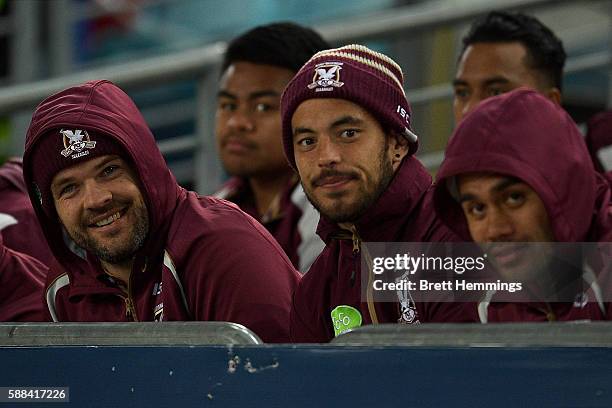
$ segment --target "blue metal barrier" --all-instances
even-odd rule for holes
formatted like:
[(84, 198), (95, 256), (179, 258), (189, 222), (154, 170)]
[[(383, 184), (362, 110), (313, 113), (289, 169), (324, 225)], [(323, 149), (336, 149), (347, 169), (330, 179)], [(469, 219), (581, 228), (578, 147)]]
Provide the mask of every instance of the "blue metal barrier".
[[(4, 368), (0, 375), (0, 386), (70, 387), (70, 402), (50, 406), (91, 407), (266, 407), (412, 407), (524, 407), (612, 407), (612, 347), (532, 347), (510, 348), (474, 347), (373, 347), (328, 345), (264, 346), (164, 346), (14, 347), (0, 347), (0, 359)], [(49, 407), (45, 404), (18, 403), (0, 406), (32, 407)]]

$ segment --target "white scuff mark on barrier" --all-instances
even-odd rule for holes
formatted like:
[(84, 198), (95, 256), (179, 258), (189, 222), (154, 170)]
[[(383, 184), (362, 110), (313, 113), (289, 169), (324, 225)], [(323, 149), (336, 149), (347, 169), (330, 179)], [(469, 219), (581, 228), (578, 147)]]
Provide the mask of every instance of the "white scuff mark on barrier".
[[(244, 361), (243, 369), (251, 374), (257, 373), (265, 370), (274, 369), (278, 368), (280, 364), (275, 358), (271, 364), (265, 366), (255, 367), (248, 358)], [(229, 359), (227, 372), (230, 374), (235, 374), (240, 366), (241, 364), (241, 360), (240, 356), (236, 355)]]
[(230, 374), (234, 374), (239, 366), (241, 361), (239, 356), (237, 355), (236, 355), (228, 361), (228, 367), (227, 372)]
[(280, 364), (279, 363), (278, 361), (274, 359), (272, 364), (266, 366), (260, 367), (254, 367), (250, 361), (249, 359), (246, 359), (244, 366), (245, 371), (246, 371), (251, 374), (258, 373), (266, 370), (278, 368)]
[[(255, 367), (249, 358), (244, 359), (237, 355), (233, 355), (231, 346), (228, 346), (228, 352), (229, 358), (227, 364), (227, 375), (232, 375), (237, 372), (241, 365), (246, 372), (250, 374), (258, 373), (266, 370), (277, 369), (281, 364), (274, 358), (271, 364), (264, 366)], [(214, 389), (223, 385), (220, 381), (211, 386), (206, 396), (209, 400), (213, 400), (215, 397)], [(211, 381), (211, 376), (207, 378)]]
[(224, 384), (220, 382), (216, 382), (211, 388), (207, 394), (207, 398), (210, 400), (212, 400), (214, 398), (214, 394), (213, 393), (214, 389), (218, 387), (223, 385)]

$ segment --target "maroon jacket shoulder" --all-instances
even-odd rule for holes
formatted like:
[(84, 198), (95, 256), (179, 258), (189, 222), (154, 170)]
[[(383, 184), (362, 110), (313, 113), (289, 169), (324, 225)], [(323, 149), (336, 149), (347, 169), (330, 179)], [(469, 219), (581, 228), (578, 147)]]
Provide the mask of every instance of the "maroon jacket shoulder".
[(50, 266), (52, 260), (52, 254), (47, 244), (27, 193), (26, 185), (23, 178), (22, 163), (21, 159), (11, 158), (0, 167), (0, 212), (13, 216), (18, 223), (5, 227), (2, 232), (4, 244), (10, 248), (29, 255)]
[(43, 288), (48, 268), (33, 257), (11, 250), (0, 243), (0, 321), (13, 322), (44, 321)]
[(246, 179), (238, 177), (231, 177), (214, 195), (215, 197), (225, 199), (236, 204), (244, 211), (256, 219), (272, 234), (298, 271), (305, 273), (310, 267), (323, 248), (325, 243), (316, 235), (316, 229), (319, 219), (319, 213), (308, 200), (300, 184), (297, 179), (290, 179), (278, 197), (278, 207), (273, 210), (271, 214), (259, 215), (254, 203), (254, 196)]
[(175, 262), (176, 268), (187, 291), (188, 304), (193, 305), (192, 316), (194, 320), (214, 320), (231, 321), (245, 325), (254, 331), (267, 342), (289, 342), (289, 315), (291, 304), (291, 296), (299, 279), (299, 275), (274, 238), (254, 219), (231, 203), (210, 197), (198, 196), (194, 193), (189, 193), (177, 208), (174, 222), (169, 232), (168, 251)]

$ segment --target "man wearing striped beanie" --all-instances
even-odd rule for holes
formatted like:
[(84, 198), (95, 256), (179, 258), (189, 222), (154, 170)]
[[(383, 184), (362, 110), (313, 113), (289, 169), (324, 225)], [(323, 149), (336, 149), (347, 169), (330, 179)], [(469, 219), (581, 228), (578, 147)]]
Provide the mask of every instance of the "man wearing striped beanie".
[(295, 342), (325, 342), (342, 333), (362, 325), (376, 323), (415, 323), (429, 321), (451, 321), (472, 320), (473, 316), (463, 316), (461, 308), (448, 304), (437, 307), (434, 315), (430, 304), (415, 304), (407, 293), (398, 294), (398, 303), (373, 302), (371, 284), (365, 289), (366, 297), (362, 299), (360, 271), (363, 241), (403, 241), (407, 242), (454, 241), (456, 237), (438, 221), (431, 205), (431, 177), (423, 166), (413, 155), (419, 143), (411, 127), (411, 110), (404, 91), (402, 70), (391, 58), (358, 44), (318, 52), (303, 66), (284, 91), (281, 102), (284, 150), (289, 162), (297, 171), (308, 198), (321, 213), (318, 231), (326, 246), (296, 290), (291, 317), (291, 337)]

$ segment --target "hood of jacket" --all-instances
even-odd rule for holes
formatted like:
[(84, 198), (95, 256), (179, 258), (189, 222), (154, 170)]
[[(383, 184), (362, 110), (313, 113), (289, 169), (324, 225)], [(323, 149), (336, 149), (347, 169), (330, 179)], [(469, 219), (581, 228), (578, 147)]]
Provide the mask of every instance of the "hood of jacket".
[(70, 239), (64, 237), (63, 229), (54, 208), (50, 215), (44, 211), (33, 183), (33, 170), (37, 164), (33, 162), (33, 153), (41, 140), (47, 137), (56, 137), (54, 130), (64, 128), (81, 129), (109, 137), (123, 149), (139, 179), (142, 193), (149, 214), (149, 231), (145, 244), (137, 255), (135, 266), (142, 257), (138, 255), (163, 252), (168, 222), (177, 204), (177, 199), (184, 193), (167, 166), (151, 132), (137, 107), (128, 95), (110, 81), (98, 80), (72, 87), (52, 95), (41, 102), (36, 108), (26, 135), (24, 159), (24, 176), (30, 197), (43, 230), (54, 254), (61, 265), (74, 277), (76, 269), (83, 271), (90, 270), (95, 274), (86, 274), (93, 278), (99, 271), (95, 257), (77, 256), (77, 252), (69, 248)]
[(590, 232), (593, 223), (605, 223), (604, 229), (610, 228), (609, 203), (609, 188), (603, 179), (596, 174), (582, 135), (568, 113), (535, 91), (522, 88), (514, 91), (486, 100), (460, 123), (454, 132), (447, 147), (444, 160), (438, 172), (434, 197), (434, 203), (437, 213), (444, 223), (466, 241), (471, 241), (466, 219), (460, 205), (449, 190), (456, 187), (456, 176), (468, 173), (487, 172), (518, 178), (527, 184), (539, 195), (548, 213), (555, 239), (559, 242), (576, 242), (595, 239)]

